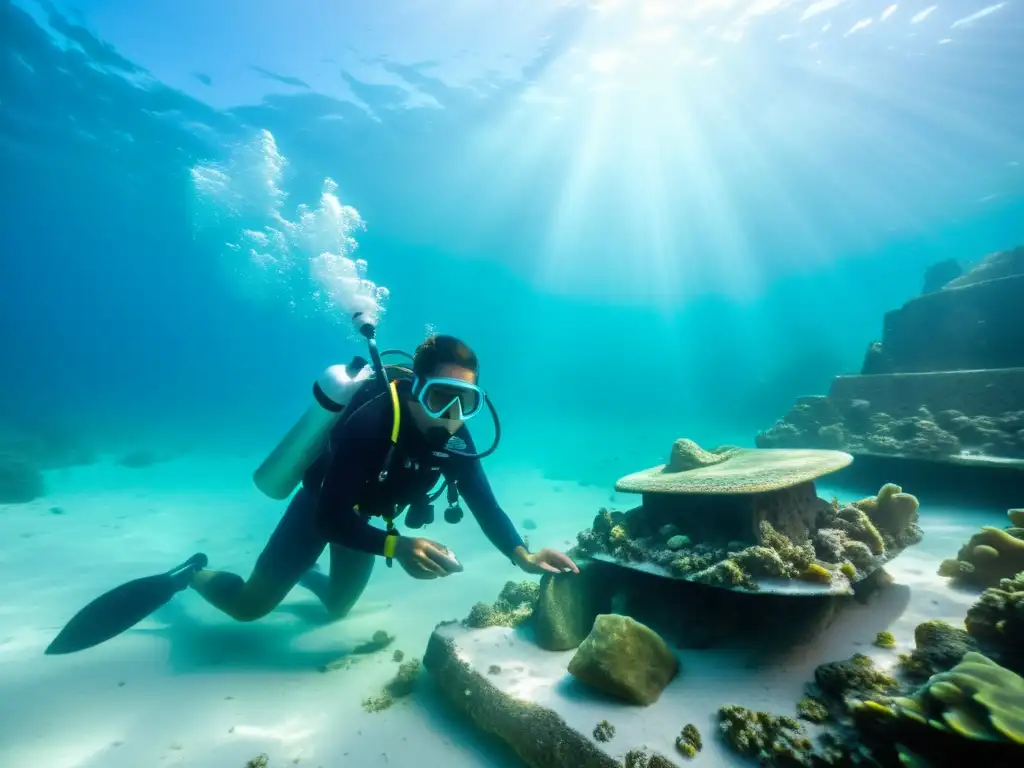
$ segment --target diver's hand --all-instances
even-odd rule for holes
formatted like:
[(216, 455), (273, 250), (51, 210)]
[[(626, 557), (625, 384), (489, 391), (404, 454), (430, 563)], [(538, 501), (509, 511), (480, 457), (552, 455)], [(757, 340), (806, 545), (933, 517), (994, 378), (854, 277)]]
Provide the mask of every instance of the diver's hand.
[(579, 569), (573, 560), (563, 553), (556, 550), (546, 548), (534, 553), (528, 553), (524, 547), (517, 547), (513, 554), (513, 558), (517, 565), (524, 571), (531, 574), (556, 573), (562, 573), (569, 572), (579, 574)]
[(447, 548), (440, 544), (424, 538), (414, 538), (399, 536), (396, 542), (395, 553), (395, 558), (409, 575), (418, 579), (430, 579), (443, 577), (462, 570), (462, 566), (452, 559)]

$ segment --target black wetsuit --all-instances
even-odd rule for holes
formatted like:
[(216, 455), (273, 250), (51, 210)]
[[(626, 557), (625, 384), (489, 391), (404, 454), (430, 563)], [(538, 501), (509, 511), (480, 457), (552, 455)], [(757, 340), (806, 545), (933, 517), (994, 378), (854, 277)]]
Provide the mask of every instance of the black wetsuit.
[[(413, 422), (404, 398), (400, 397), (402, 412), (399, 437), (385, 482), (377, 481), (387, 455), (393, 423), (391, 393), (378, 392), (354, 403), (332, 432), (329, 449), (310, 469), (260, 557), (258, 567), (280, 579), (295, 583), (314, 564), (330, 542), (369, 555), (383, 555), (386, 536), (385, 530), (370, 523), (371, 516), (385, 514), (397, 516), (408, 504), (423, 500), (442, 476), (455, 485), (489, 541), (508, 557), (523, 541), (493, 495), (479, 460), (455, 456), (433, 448)], [(477, 451), (465, 425), (456, 435), (466, 443), (468, 454)], [(398, 381), (400, 395), (407, 394), (409, 383)]]

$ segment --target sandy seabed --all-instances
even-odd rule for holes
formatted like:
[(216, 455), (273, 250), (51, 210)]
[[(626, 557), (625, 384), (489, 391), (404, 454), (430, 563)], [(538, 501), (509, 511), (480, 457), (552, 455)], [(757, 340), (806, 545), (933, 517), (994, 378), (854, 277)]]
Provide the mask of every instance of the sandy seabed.
[[(415, 694), (380, 714), (361, 708), (398, 671), (391, 652), (400, 648), (408, 659), (420, 657), (437, 622), (465, 616), (473, 602), (492, 602), (505, 582), (522, 574), (489, 546), (470, 515), (458, 526), (436, 523), (421, 533), (452, 547), (466, 571), (441, 581), (419, 582), (379, 563), (363, 599), (346, 620), (329, 624), (314, 596), (297, 587), (275, 613), (253, 624), (236, 624), (187, 591), (129, 632), (98, 647), (67, 656), (47, 657), (42, 652), (68, 618), (93, 598), (122, 582), (170, 568), (198, 550), (208, 554), (211, 566), (247, 575), (284, 506), (260, 496), (250, 482), (257, 457), (191, 457), (139, 470), (103, 464), (51, 473), (48, 496), (29, 504), (0, 507), (0, 702), (0, 755), (5, 768), (152, 768), (163, 766), (242, 768), (250, 758), (266, 752), (270, 766), (423, 766), (512, 768), (521, 764), (506, 748), (469, 730), (424, 679)], [(861, 650), (890, 665), (896, 654), (871, 647), (880, 619), (893, 631), (901, 650), (912, 647), (913, 626), (930, 617), (960, 622), (975, 595), (950, 589), (934, 569), (982, 524), (1005, 524), (1003, 510), (955, 510), (930, 506), (922, 497), (923, 542), (887, 567), (897, 583), (874, 605), (845, 612), (822, 640), (771, 666), (748, 667), (731, 654), (682, 654), (685, 673), (673, 688), (704, 727), (719, 704), (732, 703), (789, 714), (815, 664)], [(492, 486), (517, 525), (528, 516), (539, 526), (527, 533), (533, 546), (565, 547), (603, 504), (626, 509), (639, 499), (609, 494), (609, 489), (546, 479), (539, 471), (487, 462)], [(383, 628), (397, 638), (391, 647), (344, 669), (319, 671)], [(651, 731), (650, 746), (667, 752), (678, 723)], [(714, 745), (695, 761), (711, 766), (731, 760)], [(550, 686), (536, 686), (539, 700)]]

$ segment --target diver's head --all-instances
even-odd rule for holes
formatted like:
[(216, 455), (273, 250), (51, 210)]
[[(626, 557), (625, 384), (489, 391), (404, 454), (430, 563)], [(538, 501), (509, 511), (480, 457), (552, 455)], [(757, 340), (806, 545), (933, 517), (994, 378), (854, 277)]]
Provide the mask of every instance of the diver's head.
[(416, 426), (428, 437), (433, 437), (442, 443), (458, 431), (465, 421), (479, 413), (484, 406), (485, 395), (478, 385), (479, 367), (476, 355), (464, 342), (452, 336), (434, 335), (426, 339), (416, 350), (413, 364), (414, 380), (409, 399), (409, 408)]

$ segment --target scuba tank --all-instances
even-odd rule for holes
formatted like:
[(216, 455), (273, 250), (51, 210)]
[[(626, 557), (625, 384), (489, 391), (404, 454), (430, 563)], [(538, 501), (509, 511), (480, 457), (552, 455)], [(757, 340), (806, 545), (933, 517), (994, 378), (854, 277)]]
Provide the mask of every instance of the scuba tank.
[(320, 456), (327, 445), (331, 430), (335, 426), (353, 397), (372, 376), (372, 369), (364, 358), (357, 356), (347, 366), (335, 365), (326, 369), (313, 385), (314, 401), (254, 473), (254, 481), (259, 490), (272, 499), (285, 500), (298, 485), (308, 467)]

